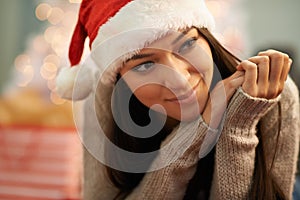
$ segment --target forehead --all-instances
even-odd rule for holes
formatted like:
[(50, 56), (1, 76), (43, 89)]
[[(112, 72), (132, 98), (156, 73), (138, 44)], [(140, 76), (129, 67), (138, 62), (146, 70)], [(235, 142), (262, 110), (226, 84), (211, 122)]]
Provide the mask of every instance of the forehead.
[(189, 28), (187, 29), (179, 30), (177, 31), (173, 30), (168, 32), (165, 36), (158, 39), (153, 42), (150, 45), (146, 46), (152, 48), (155, 47), (155, 48), (173, 46), (180, 41), (185, 39), (186, 37), (198, 35), (198, 32), (196, 28)]

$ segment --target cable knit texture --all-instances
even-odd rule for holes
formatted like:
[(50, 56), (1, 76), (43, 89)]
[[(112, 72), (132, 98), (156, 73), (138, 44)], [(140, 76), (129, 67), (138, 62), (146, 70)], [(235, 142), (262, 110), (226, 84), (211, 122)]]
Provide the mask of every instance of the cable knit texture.
[[(281, 123), (281, 127), (275, 160), (271, 172), (278, 184), (282, 189), (287, 198), (292, 199), (292, 192), (295, 179), (298, 149), (300, 127), (299, 116), (299, 96), (298, 91), (292, 80), (288, 79), (284, 89), (280, 97), (272, 100), (268, 100), (260, 98), (254, 98), (244, 93), (242, 89), (239, 89), (232, 98), (224, 117), (224, 125), (218, 142), (216, 148), (214, 172), (210, 194), (210, 199), (214, 200), (223, 199), (237, 200), (246, 199), (251, 187), (255, 163), (255, 150), (259, 142), (262, 142), (267, 153), (267, 166), (270, 167), (275, 151), (275, 147), (277, 143), (278, 123)], [(200, 118), (196, 136), (191, 144), (179, 158), (168, 166), (162, 169), (152, 172), (146, 174), (141, 182), (126, 199), (183, 199), (189, 182), (197, 170), (198, 154), (205, 135), (215, 130), (210, 129)], [(85, 150), (84, 159), (85, 172), (84, 177), (84, 199), (88, 200), (105, 199), (113, 199), (116, 195), (118, 190), (113, 186), (110, 183), (104, 172), (104, 166), (97, 161)], [(260, 120), (262, 140), (260, 141), (256, 135), (257, 132), (256, 127)], [(163, 145), (168, 142), (174, 137), (173, 131), (162, 144)], [(189, 138), (193, 134), (187, 130), (185, 138)], [(279, 116), (279, 107), (281, 107), (281, 116)]]

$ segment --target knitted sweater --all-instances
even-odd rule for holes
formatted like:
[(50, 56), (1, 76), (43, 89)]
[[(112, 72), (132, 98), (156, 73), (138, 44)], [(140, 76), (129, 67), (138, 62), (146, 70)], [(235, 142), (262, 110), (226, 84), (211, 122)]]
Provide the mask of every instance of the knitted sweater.
[[(261, 98), (254, 98), (244, 93), (242, 89), (238, 89), (232, 98), (228, 106), (224, 119), (224, 125), (221, 131), (220, 137), (216, 145), (215, 162), (212, 184), (210, 194), (210, 199), (229, 199), (233, 200), (238, 199), (246, 199), (251, 185), (254, 171), (255, 161), (255, 152), (259, 141), (256, 128), (258, 122), (260, 121), (262, 139), (265, 151), (268, 152), (266, 163), (270, 168), (276, 147), (276, 154), (271, 173), (287, 198), (292, 199), (292, 194), (296, 170), (298, 154), (298, 146), (300, 129), (299, 108), (299, 96), (297, 88), (290, 78), (288, 79), (281, 95), (277, 99), (268, 100)], [(209, 128), (200, 117), (196, 137), (193, 137), (193, 130), (185, 132), (184, 139), (175, 141), (173, 139), (175, 133), (172, 132), (162, 143), (163, 146), (169, 142), (174, 142), (178, 145), (183, 145), (189, 139), (194, 140), (191, 144), (179, 158), (166, 167), (159, 170), (147, 173), (139, 184), (126, 199), (183, 199), (189, 182), (193, 177), (196, 171), (199, 158), (199, 150), (206, 134), (212, 134), (218, 131)], [(83, 195), (85, 200), (112, 199), (118, 194), (118, 189), (111, 184), (106, 174), (104, 165), (97, 161), (85, 148), (84, 155), (84, 180)], [(277, 145), (278, 123), (282, 123)], [(281, 117), (279, 114), (279, 100), (281, 107)]]

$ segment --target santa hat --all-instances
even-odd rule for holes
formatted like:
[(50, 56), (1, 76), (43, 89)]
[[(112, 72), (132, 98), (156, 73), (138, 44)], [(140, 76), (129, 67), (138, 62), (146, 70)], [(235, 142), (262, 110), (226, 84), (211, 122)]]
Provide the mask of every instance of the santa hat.
[[(69, 50), (69, 56), (71, 67), (63, 68), (58, 75), (56, 83), (57, 92), (62, 98), (77, 100), (86, 98), (94, 88), (95, 85), (98, 80), (99, 72), (107, 71), (105, 77), (101, 80), (109, 84), (114, 84), (118, 71), (120, 70), (121, 64), (116, 65), (109, 67), (118, 57), (122, 62), (136, 53), (141, 49), (166, 34), (170, 30), (178, 30), (191, 27), (206, 28), (212, 30), (214, 26), (214, 21), (203, 0), (104, 0), (83, 0), (80, 8), (78, 21), (74, 31)], [(80, 64), (86, 37), (89, 37), (90, 41), (91, 55), (85, 63)], [(75, 81), (80, 88), (75, 94), (73, 91)]]

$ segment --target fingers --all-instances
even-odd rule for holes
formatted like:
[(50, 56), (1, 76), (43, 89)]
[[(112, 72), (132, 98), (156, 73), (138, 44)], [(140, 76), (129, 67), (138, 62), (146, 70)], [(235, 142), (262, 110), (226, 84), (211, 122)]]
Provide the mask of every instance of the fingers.
[(241, 62), (237, 68), (239, 70), (244, 70), (245, 72), (245, 77), (244, 82), (242, 85), (243, 90), (250, 95), (254, 97), (258, 96), (257, 95), (257, 86), (258, 70), (258, 66), (254, 63), (248, 60), (245, 60)]
[(261, 52), (257, 55), (259, 56), (263, 56), (268, 58), (269, 60), (270, 58), (270, 67), (269, 82), (272, 84), (279, 82), (281, 75), (283, 67), (284, 59), (281, 52), (280, 52), (273, 50), (267, 50), (269, 51)]
[(291, 58), (288, 57), (288, 54), (286, 58), (285, 56), (284, 63), (285, 68), (284, 66), (283, 71), (284, 72), (282, 72), (280, 80), (283, 82), (285, 82), (287, 80), (288, 74), (291, 68), (292, 62), (293, 62)]
[(256, 56), (252, 57), (247, 60), (243, 61), (238, 65), (237, 70), (245, 70), (245, 79), (242, 85), (244, 91), (250, 95), (254, 97), (258, 97), (270, 99), (277, 97), (282, 91), (289, 72), (292, 61), (287, 54), (278, 51), (272, 50), (261, 52)]
[(257, 65), (258, 71), (257, 86), (258, 88), (256, 96), (261, 97), (266, 96), (267, 92), (268, 92), (269, 80), (269, 70), (270, 72), (269, 64), (270, 64), (268, 56), (257, 56), (250, 58), (249, 61)]
[(235, 92), (238, 87), (241, 86), (245, 79), (245, 78), (246, 77), (242, 76), (240, 77), (239, 77), (235, 79), (231, 80), (230, 84), (230, 88), (232, 89), (227, 90), (226, 93), (227, 98), (227, 102), (229, 102), (229, 101)]
[(223, 84), (225, 89), (227, 102), (231, 99), (232, 96), (235, 92), (238, 87), (242, 86), (243, 83), (245, 79), (245, 73), (242, 71), (236, 71), (233, 75), (222, 81), (222, 85)]
[(280, 84), (278, 89), (280, 93), (281, 91), (282, 93), (284, 86), (286, 79), (287, 81), (288, 74), (290, 70), (292, 62), (292, 60), (286, 55), (284, 59), (284, 67), (283, 67), (280, 79)]
[[(224, 112), (229, 101), (235, 92), (237, 88), (241, 86), (244, 81), (245, 72), (241, 71), (236, 71), (234, 74), (227, 78), (223, 80), (218, 82), (213, 89), (210, 94), (210, 98), (208, 102), (203, 111), (202, 116), (205, 122), (210, 124), (208, 125), (213, 128), (217, 128), (222, 118)], [(212, 120), (209, 119), (214, 119)]]
[(269, 83), (268, 93), (267, 97), (268, 99), (277, 97), (282, 91), (290, 69), (291, 64), (291, 60), (290, 60), (288, 55), (284, 53), (274, 50), (268, 50), (266, 51), (261, 52), (257, 55), (262, 56), (268, 56), (270, 61)]

